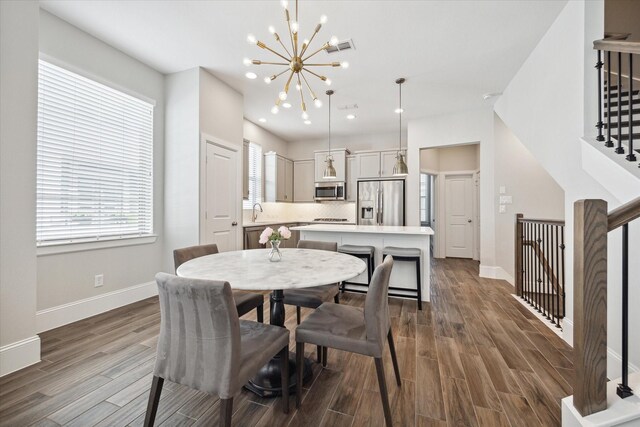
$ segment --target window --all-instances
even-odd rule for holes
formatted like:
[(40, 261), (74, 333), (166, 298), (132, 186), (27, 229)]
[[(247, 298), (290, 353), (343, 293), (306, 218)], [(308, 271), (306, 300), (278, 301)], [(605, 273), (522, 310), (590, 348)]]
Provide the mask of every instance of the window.
[(107, 86), (41, 60), (39, 64), (37, 152), (37, 207), (36, 230), (38, 246), (148, 236), (153, 232), (152, 168), (153, 164), (153, 105)]
[(426, 173), (420, 173), (420, 220), (422, 226), (432, 226), (433, 214), (433, 190), (434, 176)]
[(253, 205), (262, 201), (262, 149), (260, 145), (250, 142), (249, 145), (249, 166), (248, 170), (249, 176), (249, 196), (247, 200), (243, 200), (243, 209), (252, 209)]

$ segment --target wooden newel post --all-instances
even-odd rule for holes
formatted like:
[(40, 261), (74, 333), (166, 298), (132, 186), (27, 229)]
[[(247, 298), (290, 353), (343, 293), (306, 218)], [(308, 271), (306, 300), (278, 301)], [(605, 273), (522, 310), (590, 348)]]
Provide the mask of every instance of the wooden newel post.
[(514, 270), (515, 276), (515, 283), (516, 295), (521, 296), (522, 294), (523, 266), (522, 258), (523, 248), (523, 225), (521, 221), (523, 217), (523, 214), (520, 213), (516, 214), (515, 229), (515, 266)]
[(606, 409), (607, 358), (607, 203), (602, 200), (580, 200), (574, 203), (574, 278), (573, 282), (574, 318), (574, 362), (575, 372), (573, 404), (583, 417)]

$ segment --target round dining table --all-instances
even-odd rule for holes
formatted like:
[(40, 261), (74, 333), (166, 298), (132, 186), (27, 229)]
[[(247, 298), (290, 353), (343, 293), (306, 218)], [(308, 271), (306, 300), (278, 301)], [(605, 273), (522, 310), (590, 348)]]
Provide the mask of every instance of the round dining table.
[[(366, 264), (361, 259), (343, 253), (320, 250), (285, 248), (280, 250), (282, 254), (282, 260), (278, 262), (271, 262), (268, 255), (271, 249), (259, 249), (225, 252), (199, 257), (183, 263), (176, 271), (177, 276), (188, 278), (227, 281), (232, 289), (243, 291), (271, 291), (270, 300), (270, 324), (284, 327), (285, 320), (284, 293), (287, 289), (298, 289), (342, 282), (354, 278), (366, 270)], [(265, 365), (259, 372), (245, 387), (263, 397), (277, 396), (281, 394), (281, 364), (277, 356)], [(289, 371), (291, 375), (290, 382), (290, 392), (295, 391), (295, 355), (291, 352)], [(305, 382), (312, 377), (310, 360), (305, 358)]]

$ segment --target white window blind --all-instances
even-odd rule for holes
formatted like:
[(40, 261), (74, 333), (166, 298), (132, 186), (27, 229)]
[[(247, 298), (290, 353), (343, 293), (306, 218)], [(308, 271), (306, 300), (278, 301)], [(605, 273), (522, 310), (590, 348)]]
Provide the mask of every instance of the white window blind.
[(247, 200), (243, 200), (243, 209), (252, 209), (253, 205), (262, 201), (262, 149), (260, 145), (250, 142), (249, 145), (249, 196)]
[(153, 231), (153, 188), (152, 184), (153, 150), (153, 105), (149, 103), (44, 61), (39, 61), (37, 152), (37, 244), (43, 245), (114, 239), (150, 235)]

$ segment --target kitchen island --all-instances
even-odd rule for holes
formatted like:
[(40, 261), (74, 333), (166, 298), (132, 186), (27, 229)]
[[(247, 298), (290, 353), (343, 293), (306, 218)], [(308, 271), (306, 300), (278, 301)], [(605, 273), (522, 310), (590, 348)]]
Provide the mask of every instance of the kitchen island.
[[(422, 249), (421, 283), (422, 287), (421, 292), (423, 301), (430, 301), (430, 242), (433, 231), (430, 227), (407, 226), (344, 225), (319, 224), (294, 227), (292, 229), (300, 232), (300, 240), (311, 240), (336, 242), (340, 245), (350, 244), (371, 246), (375, 246), (375, 266), (379, 265), (382, 261), (382, 251), (384, 247), (390, 246), (408, 248), (418, 248)], [(415, 264), (407, 262), (395, 262), (390, 280), (390, 286), (396, 288), (416, 289), (415, 269)], [(346, 290), (366, 291), (367, 275), (365, 272), (350, 281), (355, 284), (346, 285)], [(402, 294), (402, 291), (394, 291)]]

